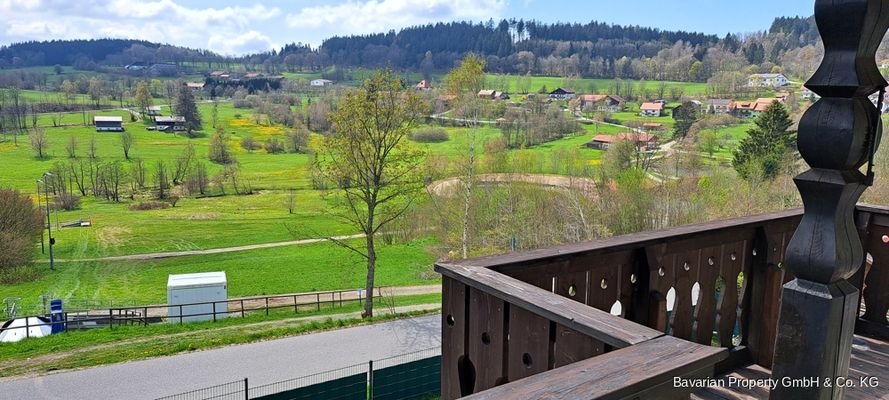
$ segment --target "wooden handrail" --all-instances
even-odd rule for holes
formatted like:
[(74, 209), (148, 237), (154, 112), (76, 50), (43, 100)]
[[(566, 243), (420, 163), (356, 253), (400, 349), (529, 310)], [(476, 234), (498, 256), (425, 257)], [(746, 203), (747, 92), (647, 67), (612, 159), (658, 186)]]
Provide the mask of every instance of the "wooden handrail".
[(649, 341), (548, 371), (490, 389), (464, 398), (468, 400), (531, 399), (623, 399), (649, 391), (658, 393), (657, 398), (669, 398), (689, 393), (695, 389), (672, 384), (675, 378), (702, 378), (711, 376), (714, 364), (726, 358), (729, 350), (700, 345), (668, 336), (664, 336)]
[(435, 270), (443, 275), (527, 310), (533, 313), (589, 336), (617, 348), (621, 348), (644, 342), (663, 335), (664, 333), (610, 314), (544, 290), (503, 274), (483, 268), (460, 265), (437, 264)]

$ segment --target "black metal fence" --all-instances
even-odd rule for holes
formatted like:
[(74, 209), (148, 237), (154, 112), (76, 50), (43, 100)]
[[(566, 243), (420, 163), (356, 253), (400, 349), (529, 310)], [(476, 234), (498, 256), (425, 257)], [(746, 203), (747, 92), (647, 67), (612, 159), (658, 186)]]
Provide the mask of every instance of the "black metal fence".
[(247, 379), (207, 388), (164, 397), (157, 400), (199, 400), (222, 399), (273, 400), (303, 400), (314, 399), (337, 400), (419, 400), (436, 397), (440, 394), (441, 348), (434, 348), (323, 372), (283, 381), (250, 387)]
[(191, 391), (169, 396), (159, 398), (156, 400), (246, 400), (250, 400), (247, 394), (248, 390), (248, 381), (246, 377), (245, 379)]
[[(119, 307), (97, 310), (88, 310), (64, 312), (60, 321), (52, 322), (42, 315), (21, 316), (16, 319), (25, 321), (22, 326), (10, 326), (0, 330), (0, 332), (23, 330), (26, 338), (32, 336), (32, 329), (55, 326), (66, 330), (138, 325), (145, 326), (154, 323), (176, 323), (181, 324), (187, 322), (217, 320), (232, 317), (245, 317), (264, 312), (267, 317), (273, 310), (289, 310), (294, 314), (316, 312), (357, 304), (363, 304), (366, 292), (353, 290), (330, 291), (229, 299), (221, 301), (168, 305), (170, 304)], [(373, 295), (374, 302), (383, 299), (383, 288), (378, 288)]]

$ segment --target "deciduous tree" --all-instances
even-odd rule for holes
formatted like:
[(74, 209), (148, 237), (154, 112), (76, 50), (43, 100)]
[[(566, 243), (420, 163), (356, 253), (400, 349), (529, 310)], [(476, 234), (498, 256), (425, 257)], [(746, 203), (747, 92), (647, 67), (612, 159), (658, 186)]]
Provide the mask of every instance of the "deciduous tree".
[(375, 236), (386, 226), (401, 215), (411, 206), (423, 185), (419, 169), (425, 154), (410, 144), (407, 136), (417, 124), (423, 112), (422, 103), (415, 92), (406, 89), (391, 71), (372, 73), (360, 88), (347, 92), (342, 99), (338, 109), (332, 116), (335, 133), (325, 138), (320, 147), (319, 169), (329, 181), (339, 186), (346, 212), (341, 216), (364, 234), (366, 247), (360, 248), (339, 241), (335, 241), (366, 258), (367, 268), (363, 317), (373, 317), (373, 293), (377, 263)]

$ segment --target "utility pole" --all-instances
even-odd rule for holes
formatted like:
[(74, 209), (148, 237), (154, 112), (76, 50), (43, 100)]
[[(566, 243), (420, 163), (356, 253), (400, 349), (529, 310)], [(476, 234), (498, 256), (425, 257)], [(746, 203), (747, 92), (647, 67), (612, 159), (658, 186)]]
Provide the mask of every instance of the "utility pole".
[[(48, 183), (44, 181), (44, 189), (46, 197), (47, 228), (49, 240), (49, 246), (50, 268), (52, 270), (54, 270), (54, 262), (53, 247), (55, 243), (55, 240), (51, 232), (50, 202), (49, 200)], [(47, 172), (42, 175), (46, 178), (54, 176), (51, 172)]]

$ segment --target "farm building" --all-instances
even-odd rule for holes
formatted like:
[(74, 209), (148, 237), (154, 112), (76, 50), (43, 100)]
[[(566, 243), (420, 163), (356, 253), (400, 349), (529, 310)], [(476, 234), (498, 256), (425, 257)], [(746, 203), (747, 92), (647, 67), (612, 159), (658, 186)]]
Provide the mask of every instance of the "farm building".
[(732, 106), (733, 112), (735, 116), (744, 118), (749, 117), (756, 117), (767, 109), (766, 108), (774, 102), (779, 102), (783, 103), (783, 100), (779, 98), (759, 98), (754, 101), (735, 101)]
[(732, 107), (732, 100), (728, 99), (709, 99), (707, 107), (707, 112), (713, 114), (726, 114), (731, 112)]
[(418, 90), (427, 90), (431, 89), (431, 85), (428, 81), (424, 79), (419, 82), (415, 87)]
[(663, 115), (664, 109), (664, 104), (656, 102), (646, 102), (641, 105), (640, 110), (640, 115), (648, 117), (659, 117)]
[(576, 93), (572, 90), (559, 87), (549, 93), (549, 98), (555, 100), (563, 100), (570, 99), (574, 98)]
[(156, 130), (161, 131), (165, 131), (169, 132), (174, 131), (182, 131), (186, 130), (185, 124), (186, 120), (184, 116), (156, 116), (155, 119)]
[(625, 100), (619, 96), (605, 95), (582, 95), (573, 99), (570, 104), (572, 108), (578, 111), (594, 111), (617, 112), (622, 110), (624, 106)]
[(607, 150), (612, 145), (623, 140), (631, 140), (638, 149), (643, 150), (653, 150), (657, 148), (657, 136), (653, 134), (624, 132), (614, 135), (596, 135), (591, 141), (586, 144), (587, 147), (603, 150)]
[(772, 87), (770, 88), (782, 87), (788, 84), (787, 78), (782, 74), (776, 73), (771, 74), (753, 74), (748, 77), (748, 87)]
[(318, 87), (329, 86), (333, 84), (333, 81), (325, 79), (315, 79), (311, 81), (310, 82), (310, 86)]
[(157, 116), (161, 115), (161, 107), (159, 106), (149, 106), (147, 109), (147, 115), (152, 116)]
[(106, 132), (110, 131), (117, 132), (123, 131), (124, 129), (122, 125), (123, 121), (123, 118), (119, 116), (94, 116), (94, 122), (95, 128), (97, 132)]
[(477, 93), (477, 97), (484, 99), (495, 100), (505, 100), (509, 99), (509, 95), (504, 92), (493, 90), (482, 90)]
[(174, 64), (158, 63), (160, 64), (155, 64), (148, 68), (149, 73), (154, 76), (171, 77), (178, 75), (179, 71), (178, 67)]
[(194, 91), (199, 91), (203, 89), (205, 84), (202, 82), (187, 82), (186, 85), (188, 88), (193, 90)]

